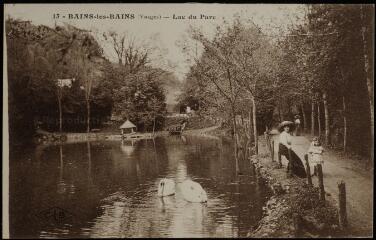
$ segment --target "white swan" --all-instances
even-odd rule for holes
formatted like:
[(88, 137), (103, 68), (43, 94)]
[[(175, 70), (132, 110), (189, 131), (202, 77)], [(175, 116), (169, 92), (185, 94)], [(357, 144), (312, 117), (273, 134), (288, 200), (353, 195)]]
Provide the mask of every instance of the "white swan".
[(185, 180), (181, 185), (181, 191), (183, 195), (184, 199), (190, 202), (207, 202), (207, 194), (200, 184), (191, 180)]
[(158, 193), (157, 193), (159, 197), (169, 196), (170, 195), (174, 195), (175, 193), (175, 182), (173, 180), (165, 178), (164, 178), (159, 182), (158, 187)]

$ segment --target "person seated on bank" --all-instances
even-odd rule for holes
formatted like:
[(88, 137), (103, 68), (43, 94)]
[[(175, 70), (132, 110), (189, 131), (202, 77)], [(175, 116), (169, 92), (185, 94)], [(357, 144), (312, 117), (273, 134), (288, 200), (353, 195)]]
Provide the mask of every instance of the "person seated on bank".
[[(281, 131), (279, 138), (279, 151), (281, 155), (281, 156), (285, 156), (285, 158), (289, 161), (289, 165), (288, 168), (291, 167), (291, 169), (292, 173), (298, 176), (298, 177), (305, 178), (306, 174), (304, 166), (301, 160), (297, 155), (292, 149), (292, 137), (290, 133), (290, 126), (292, 125), (286, 124), (281, 124), (279, 127), (280, 133)], [(291, 160), (290, 158), (291, 155)]]

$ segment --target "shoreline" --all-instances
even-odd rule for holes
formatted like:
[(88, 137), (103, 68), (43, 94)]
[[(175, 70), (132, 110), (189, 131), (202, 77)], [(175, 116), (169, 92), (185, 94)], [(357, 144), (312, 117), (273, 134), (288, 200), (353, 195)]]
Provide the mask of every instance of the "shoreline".
[[(88, 133), (84, 132), (79, 133), (73, 132), (65, 132), (61, 133), (53, 132), (47, 133), (50, 135), (63, 135), (65, 138), (65, 140), (56, 139), (52, 139), (37, 141), (34, 140), (34, 144), (39, 145), (47, 145), (68, 144), (84, 142), (99, 141), (123, 141), (121, 140), (127, 141), (131, 140), (152, 139), (156, 137), (165, 137), (169, 136), (169, 132), (165, 130), (161, 131), (155, 131), (153, 136), (153, 132), (148, 132), (138, 133), (139, 138), (128, 138), (122, 139), (120, 134), (117, 132), (92, 132)], [(197, 129), (189, 129), (184, 131), (182, 135), (191, 136), (197, 136), (216, 139), (220, 136), (212, 134), (212, 131), (218, 128), (220, 126), (212, 126), (207, 128)]]
[[(288, 177), (286, 171), (286, 167), (279, 168), (276, 158), (273, 162), (266, 146), (265, 140), (259, 135), (259, 155), (253, 155), (250, 160), (255, 169), (255, 174), (257, 178), (261, 178), (265, 183), (265, 185), (271, 189), (272, 195), (267, 201), (263, 209), (264, 211), (263, 216), (260, 220), (256, 228), (249, 232), (247, 237), (256, 238), (265, 238), (276, 237), (280, 238), (303, 237), (334, 237), (351, 235), (349, 232), (341, 231), (338, 224), (338, 217), (335, 206), (335, 201), (331, 196), (327, 195), (324, 205), (319, 203), (318, 194), (318, 188), (307, 186), (307, 178)], [(199, 134), (200, 136), (219, 137), (229, 137), (226, 129), (217, 129)], [(301, 200), (305, 201), (310, 200), (316, 201), (317, 206), (303, 210), (296, 206), (297, 202), (301, 205)], [(319, 209), (320, 213), (328, 215), (327, 219), (314, 213)], [(301, 211), (299, 214), (299, 225), (297, 227), (296, 212)], [(315, 196), (309, 195), (313, 192)], [(308, 197), (311, 199), (303, 199)]]
[(285, 166), (279, 167), (276, 159), (272, 161), (265, 145), (265, 140), (260, 138), (259, 142), (261, 143), (259, 147), (260, 151), (259, 155), (254, 157), (250, 160), (256, 168), (256, 174), (265, 179), (266, 183), (272, 190), (274, 194), (267, 202), (264, 217), (260, 220), (258, 228), (249, 233), (249, 237), (280, 237), (284, 238), (297, 237), (346, 237), (352, 234), (348, 232), (340, 229), (338, 222), (338, 214), (332, 197), (327, 192), (325, 202), (320, 202), (318, 193), (319, 191), (317, 187), (309, 186), (306, 178), (288, 177)]
[(221, 136), (213, 133), (213, 132), (219, 128), (219, 126), (212, 126), (210, 127), (199, 129), (189, 129), (184, 131), (183, 134), (183, 135), (192, 136), (200, 136), (215, 139), (217, 139)]

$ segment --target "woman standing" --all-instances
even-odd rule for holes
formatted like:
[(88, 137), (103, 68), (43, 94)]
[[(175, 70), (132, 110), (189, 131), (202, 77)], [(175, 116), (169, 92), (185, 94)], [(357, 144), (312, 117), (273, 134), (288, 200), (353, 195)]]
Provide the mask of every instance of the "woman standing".
[(304, 166), (301, 160), (297, 155), (292, 149), (292, 137), (290, 133), (290, 131), (294, 126), (294, 122), (284, 121), (279, 126), (280, 135), (279, 140), (279, 153), (284, 156), (289, 161), (289, 165), (288, 168), (290, 167), (292, 171), (292, 173), (298, 176), (298, 177), (305, 178), (306, 174)]

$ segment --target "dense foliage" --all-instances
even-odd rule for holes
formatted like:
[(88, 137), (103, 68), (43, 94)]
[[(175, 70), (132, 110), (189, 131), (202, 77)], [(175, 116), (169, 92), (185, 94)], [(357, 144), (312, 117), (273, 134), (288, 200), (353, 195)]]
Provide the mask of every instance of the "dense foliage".
[[(161, 129), (166, 109), (164, 83), (176, 82), (176, 78), (170, 73), (160, 69), (149, 67), (146, 54), (141, 60), (137, 60), (138, 51), (131, 52), (127, 52), (127, 57), (133, 61), (131, 71), (126, 64), (111, 63), (105, 58), (101, 47), (90, 31), (79, 29), (70, 25), (57, 26), (53, 28), (45, 26), (36, 26), (28, 21), (22, 21), (9, 18), (6, 22), (8, 67), (9, 135), (12, 143), (30, 139), (38, 127), (48, 131), (69, 131), (76, 132), (89, 131), (94, 128), (100, 128), (104, 122), (109, 120), (111, 115), (116, 114), (124, 119), (128, 118), (132, 121), (142, 130)], [(69, 81), (63, 84), (57, 79), (65, 79)]]
[(295, 109), (305, 117), (304, 126), (311, 129), (311, 135), (319, 135), (327, 145), (341, 148), (345, 151), (350, 150), (363, 155), (369, 155), (373, 138), (373, 83), (370, 65), (373, 61), (372, 55), (373, 51), (372, 24), (374, 20), (373, 7), (369, 5), (334, 5), (320, 4), (318, 5), (308, 5), (307, 10), (307, 16), (305, 24), (296, 26), (291, 30), (291, 36), (285, 38), (279, 44), (284, 54), (283, 74), (290, 80), (285, 84), (295, 84), (296, 93), (289, 93), (286, 97), (290, 102), (294, 100)]
[[(86, 106), (85, 99), (89, 92), (88, 83), (95, 85), (101, 76), (99, 64), (102, 59), (102, 49), (90, 34), (84, 31), (68, 25), (51, 28), (44, 26), (35, 26), (29, 22), (8, 19), (6, 23), (7, 37), (8, 74), (9, 112), (10, 141), (31, 139), (30, 138), (37, 126), (41, 127), (47, 130), (59, 130), (59, 102), (63, 102), (61, 111), (63, 116), (62, 122), (65, 130), (80, 130), (85, 126), (87, 117), (85, 111)], [(59, 87), (58, 79), (71, 79), (70, 84)], [(97, 119), (103, 117), (102, 113), (98, 112)], [(100, 101), (93, 103), (101, 105)], [(93, 122), (94, 126), (99, 124)]]
[(121, 85), (118, 89), (114, 89), (114, 93), (113, 97), (114, 101), (114, 113), (119, 116), (125, 119), (129, 119), (138, 126), (138, 130), (145, 131), (152, 131), (153, 128), (158, 129), (162, 129), (166, 112), (165, 94), (162, 86), (163, 76), (169, 75), (166, 72), (150, 68), (144, 68), (136, 74), (127, 74)]
[(372, 25), (374, 20), (373, 5), (314, 4), (305, 6), (306, 16), (302, 23), (289, 26), (288, 32), (276, 37), (270, 37), (261, 31), (254, 23), (237, 18), (233, 23), (224, 23), (218, 27), (214, 38), (210, 39), (198, 30), (191, 31), (191, 38), (203, 47), (203, 54), (194, 58), (195, 62), (186, 77), (185, 90), (180, 97), (180, 104), (185, 105), (193, 104), (199, 106), (198, 113), (209, 118), (215, 117), (219, 121), (225, 122), (236, 131), (237, 125), (233, 124), (236, 115), (248, 118), (256, 127), (255, 135), (265, 130), (265, 126), (271, 127), (283, 120), (293, 120), (294, 115), (299, 114), (305, 130), (311, 129), (311, 135), (319, 135), (326, 145), (368, 156), (372, 155), (373, 130), (373, 81), (372, 77), (373, 51)]

